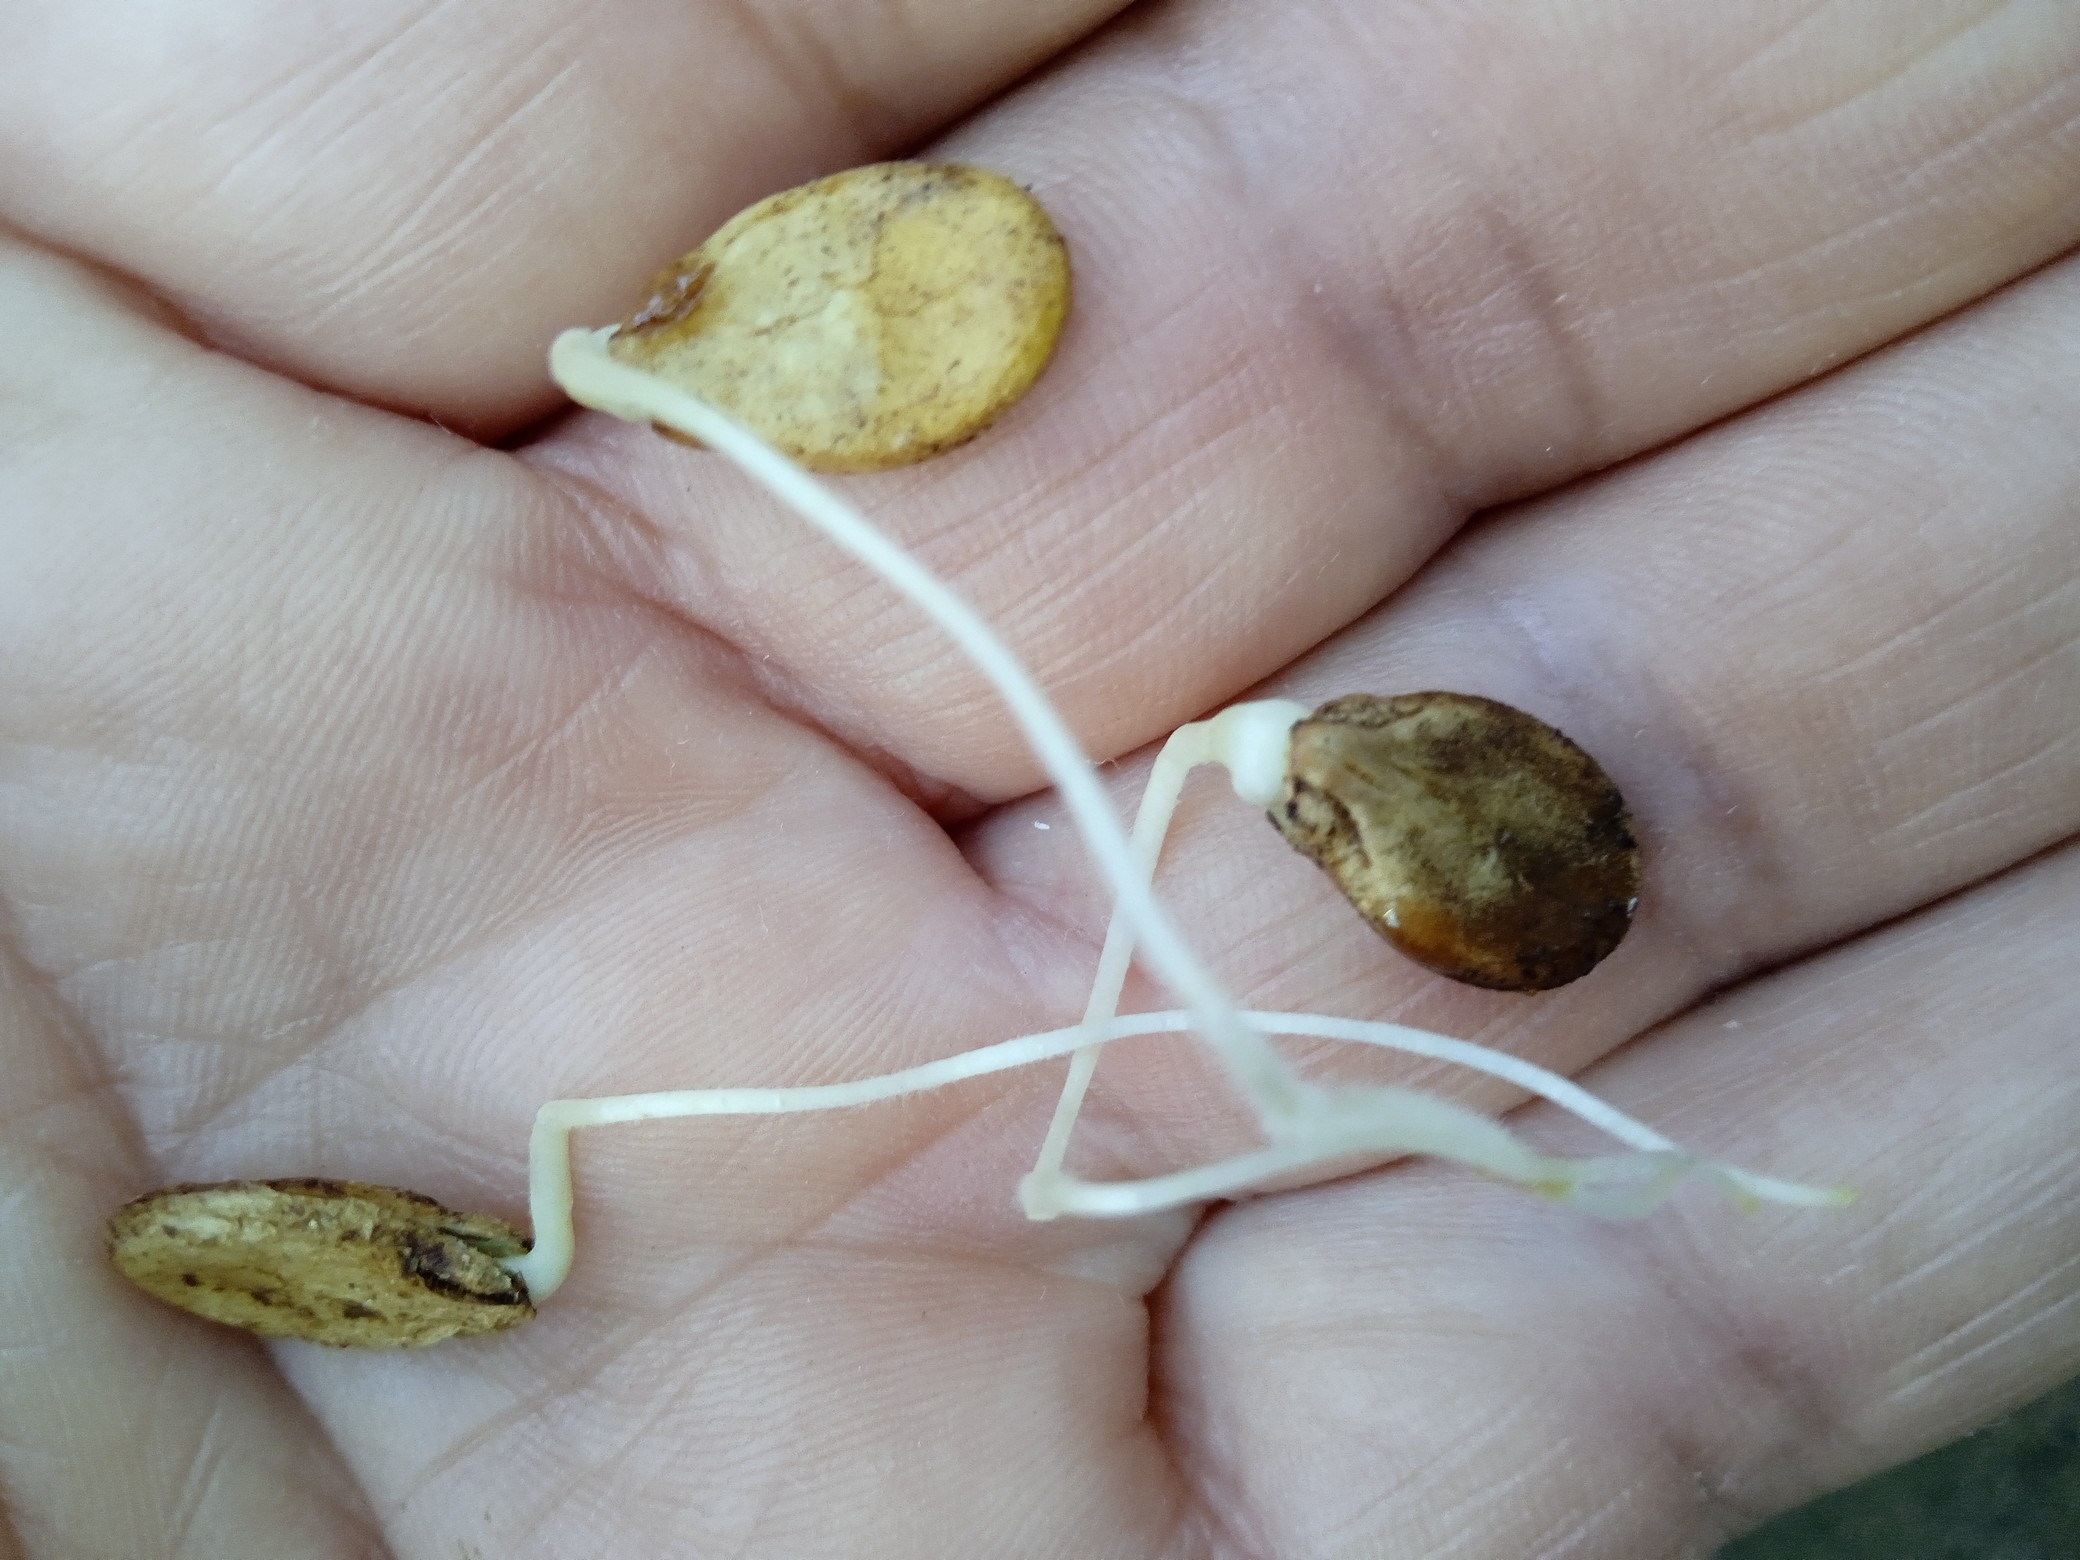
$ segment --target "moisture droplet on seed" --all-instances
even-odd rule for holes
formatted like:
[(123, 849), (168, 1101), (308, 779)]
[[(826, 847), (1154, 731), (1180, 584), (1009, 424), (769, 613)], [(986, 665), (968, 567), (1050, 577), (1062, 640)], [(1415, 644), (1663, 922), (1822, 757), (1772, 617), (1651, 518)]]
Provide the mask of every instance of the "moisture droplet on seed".
[(702, 246), (654, 278), (650, 297), (608, 343), (613, 357), (670, 381), (724, 409), (805, 466), (824, 471), (875, 471), (918, 461), (973, 438), (1021, 397), (1046, 365), (1068, 308), (1070, 287), (1066, 248), (1043, 208), (1019, 186), (999, 174), (963, 166), (899, 162), (860, 167), (769, 197), (732, 218)]
[(1543, 991), (1578, 979), (1614, 950), (1628, 928), (1640, 881), (1639, 853), (1621, 794), (1596, 761), (1556, 729), (1504, 704), (1469, 695), (1429, 691), (1395, 698), (1355, 695), (1331, 701), (1293, 727), (1285, 789), (1270, 817), (1289, 842), (1324, 868), (1363, 916), (1397, 949), (1436, 973), (1476, 986), (1515, 991)]
[(496, 1260), (525, 1254), (530, 1242), (511, 1226), (487, 1216), (456, 1212), (416, 1193), (361, 1183), (308, 1178), (175, 1186), (135, 1200), (115, 1212), (109, 1225), (111, 1259), (123, 1275), (157, 1298), (194, 1314), (270, 1337), (293, 1337), (338, 1346), (373, 1348), (413, 1347), (514, 1326), (534, 1315), (525, 1284)]

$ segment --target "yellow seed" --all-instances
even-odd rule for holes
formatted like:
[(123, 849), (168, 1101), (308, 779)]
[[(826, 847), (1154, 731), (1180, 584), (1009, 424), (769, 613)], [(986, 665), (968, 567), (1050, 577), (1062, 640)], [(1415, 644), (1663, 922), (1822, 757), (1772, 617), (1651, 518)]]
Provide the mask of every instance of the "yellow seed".
[(310, 1178), (176, 1186), (134, 1200), (111, 1216), (110, 1257), (119, 1271), (156, 1298), (200, 1316), (270, 1337), (294, 1337), (337, 1346), (376, 1348), (414, 1347), (517, 1325), (534, 1315), (525, 1284), (496, 1260), (525, 1253), (529, 1242), (508, 1224), (485, 1216), (455, 1212), (415, 1193), (361, 1183)]
[(822, 471), (868, 471), (910, 464), (974, 438), (1022, 395), (1048, 363), (1071, 293), (1066, 248), (1043, 208), (1010, 179), (981, 169), (924, 163), (888, 163), (854, 169), (769, 197), (732, 218), (703, 245), (655, 278), (649, 298), (609, 343), (611, 354), (713, 402), (805, 466)]
[(1395, 947), (1428, 969), (1475, 986), (1516, 991), (1546, 990), (1579, 978), (1615, 949), (1628, 927), (1640, 886), (1639, 853), (1621, 794), (1599, 765), (1559, 731), (1508, 705), (1468, 695), (1428, 692), (1388, 699), (1362, 694), (1331, 701), (1293, 727), (1285, 788), (1270, 817), (1291, 844), (1322, 866), (1365, 918)]

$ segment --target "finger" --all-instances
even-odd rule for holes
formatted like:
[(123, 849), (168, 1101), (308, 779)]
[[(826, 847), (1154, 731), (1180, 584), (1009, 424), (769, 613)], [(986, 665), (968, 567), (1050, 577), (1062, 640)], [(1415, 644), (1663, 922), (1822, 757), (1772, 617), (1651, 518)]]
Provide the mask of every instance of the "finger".
[(539, 414), (554, 402), (542, 356), (556, 328), (616, 315), (646, 276), (760, 193), (913, 143), (1098, 23), (1118, 0), (834, 6), (779, 0), (450, 5), (398, 0), (327, 16), (263, 0), (205, 8), (12, 4), (0, 82), (0, 209), (26, 230), (142, 279), (235, 349), (305, 380), (489, 434)]
[(2080, 543), (2072, 526), (2077, 465), (2063, 430), (2080, 407), (2080, 265), (2069, 260), (1925, 336), (1649, 463), (1498, 521), (1303, 673), (1312, 687), (1419, 687), (1446, 680), (1542, 707), (1620, 770), (1653, 855), (1647, 929), (1668, 962), (1689, 962), (1700, 990), (1932, 900), (2072, 836), (2080, 822)]
[[(2054, 255), (2080, 231), (2071, 142), (2080, 102), (2080, 26), (2056, 7), (2008, 7), (1959, 32), (1950, 5), (1822, 8), (1786, 37), (1776, 11), (1715, 12), (1711, 24), (1661, 5), (1427, 10), (1323, 2), (1301, 8), (1214, 4), (1149, 13), (963, 132), (942, 151), (1007, 169), (1039, 189), (1068, 235), (1079, 298), (1054, 366), (1004, 424), (967, 451), (853, 491), (1007, 633), (1101, 756), (1136, 747), (1266, 676), (1369, 608), (1410, 575), (1471, 510), (1552, 485), (1683, 434), (1922, 324)], [(869, 750), (988, 799), (1029, 790), (1038, 775), (988, 692), (919, 618), (706, 460), (640, 432), (588, 418), (544, 446), (543, 457), (647, 520), (665, 555), (639, 588), (744, 645), (781, 697)]]
[(0, 1424), (0, 1482), (18, 1551), (0, 1526), (0, 1552), (18, 1554), (197, 1555), (237, 1553), (265, 1532), (270, 1555), (359, 1559), (380, 1550), (377, 1525), (318, 1427), (253, 1344), (232, 1335), (168, 1331), (160, 1308), (124, 1284), (105, 1258), (103, 1232), (108, 1212), (149, 1185), (111, 1074), (96, 1069), (63, 1003), (0, 947), (0, 1067), (8, 1081), (0, 1133), (0, 1236)]
[[(1208, 960), (1257, 1006), (1381, 1016), (1487, 1042), (1571, 1071), (1725, 983), (1830, 944), (2000, 871), (2080, 832), (2080, 542), (2073, 520), (2080, 465), (2067, 432), (2080, 410), (2080, 266), (2069, 261), (1907, 343), (1655, 458), (1498, 518), (1466, 536), (1405, 592), (1274, 684), (1273, 691), (1312, 703), (1357, 690), (1465, 689), (1528, 709), (1580, 741), (1618, 779), (1642, 842), (1646, 876), (1633, 929), (1609, 963), (1569, 988), (1534, 998), (1479, 992), (1426, 975), (1391, 953), (1316, 872), (1210, 778), (1181, 812), (1160, 882)], [(1110, 901), (1089, 877), (1051, 810), (1040, 804), (1010, 810), (974, 833), (970, 849), (989, 880), (1075, 925), (1102, 927)], [(1206, 1151), (1198, 1139), (1135, 1129), (1164, 1100), (1206, 1098), (1208, 1083), (1173, 1057), (1126, 1047), (1104, 1065), (1096, 1144), (1118, 1135), (1121, 1169), (1142, 1173)]]
[[(1233, 1211), (1211, 1225), (1176, 1275), (1161, 1319), (1163, 1396), (1185, 1465), (1225, 1524), (1277, 1553), (1354, 1552), (1452, 1541), (1481, 1554), (1706, 1552), (1731, 1531), (1960, 1434), (2080, 1370), (2080, 1161), (2069, 1124), (2080, 1097), (2068, 931), (2080, 909), (2080, 852), (2070, 847), (1899, 925), (1754, 984), (1673, 1024), (1585, 1076), (1598, 1093), (1664, 1124), (1705, 1152), (1860, 1188), (1860, 1201), (1842, 1212), (1737, 1211), (1697, 1194), (1639, 1224), (1601, 1226), (1441, 1171), (1399, 1171)], [(1574, 1150), (1584, 1143), (1535, 1111), (1523, 1113), (1527, 1131)]]

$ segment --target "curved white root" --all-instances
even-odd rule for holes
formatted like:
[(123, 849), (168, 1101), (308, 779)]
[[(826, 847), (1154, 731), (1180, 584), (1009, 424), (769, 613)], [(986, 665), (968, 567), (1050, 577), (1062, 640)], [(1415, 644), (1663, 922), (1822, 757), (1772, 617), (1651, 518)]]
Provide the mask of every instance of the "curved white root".
[(875, 571), (932, 618), (994, 687), (1055, 787), (1093, 860), (1115, 892), (1119, 914), (1132, 928), (1154, 973), (1195, 1014), (1195, 1026), (1222, 1060), (1267, 1132), (1275, 1136), (1310, 1104), (1311, 1087), (1237, 1015), (1235, 1004), (1199, 960), (1150, 892), (1145, 874), (1137, 874), (1127, 834), (1107, 801), (1090, 761), (1036, 682), (989, 625), (951, 590), (828, 487), (709, 404), (659, 377), (619, 362), (606, 349), (615, 329), (565, 331), (556, 338), (550, 353), (551, 373), (574, 401), (628, 420), (670, 428), (721, 454), (848, 553)]
[[(536, 1246), (508, 1264), (540, 1300), (563, 1284), (574, 1256), (569, 1136), (575, 1127), (685, 1116), (813, 1111), (866, 1104), (1074, 1053), (1074, 1061), (1038, 1161), (1019, 1189), (1028, 1216), (1120, 1216), (1242, 1193), (1265, 1179), (1356, 1158), (1422, 1154), (1450, 1159), (1606, 1217), (1648, 1212), (1685, 1176), (1699, 1172), (1742, 1200), (1831, 1207), (1849, 1200), (1846, 1192), (1780, 1181), (1697, 1158), (1554, 1073), (1485, 1047), (1396, 1025), (1307, 1014), (1240, 1012), (1152, 897), (1152, 873), (1184, 776), (1199, 763), (1225, 764), (1244, 800), (1266, 807), (1282, 783), (1286, 734), (1305, 709), (1282, 700), (1240, 705), (1176, 732), (1161, 754), (1130, 839), (1109, 807), (1088, 758), (1025, 668), (972, 609), (829, 489), (705, 402), (610, 355), (608, 331), (565, 331), (551, 349), (551, 372), (576, 401), (633, 421), (669, 427), (724, 456), (923, 609), (994, 686), (1052, 781), (1116, 902), (1084, 1021), (873, 1079), (807, 1088), (699, 1090), (553, 1101), (539, 1111), (530, 1142), (530, 1194)], [(1133, 1181), (1091, 1184), (1060, 1169), (1100, 1045), (1116, 1038), (1195, 1029), (1217, 1053), (1270, 1140), (1263, 1148), (1227, 1161)], [(1268, 1041), (1275, 1032), (1376, 1044), (1477, 1069), (1545, 1098), (1615, 1136), (1630, 1152), (1583, 1161), (1540, 1156), (1495, 1119), (1444, 1100), (1399, 1088), (1326, 1089), (1302, 1079)], [(1187, 1004), (1187, 1010), (1114, 1017), (1137, 941), (1152, 971)]]
[[(1466, 1107), (1406, 1089), (1369, 1087), (1327, 1092), (1296, 1133), (1249, 1155), (1173, 1174), (1119, 1183), (1088, 1183), (1056, 1172), (1043, 1191), (1052, 1203), (1044, 1212), (1117, 1217), (1240, 1193), (1264, 1178), (1362, 1154), (1382, 1158), (1414, 1153), (1452, 1160), (1603, 1217), (1634, 1217), (1652, 1210), (1687, 1174), (1698, 1173), (1745, 1201), (1816, 1207), (1844, 1205), (1853, 1194), (1770, 1178), (1697, 1157), (1558, 1074), (1488, 1047), (1399, 1025), (1305, 1013), (1241, 1012), (1254, 1032), (1349, 1040), (1461, 1065), (1508, 1081), (1604, 1130), (1634, 1152), (1582, 1160), (1547, 1157), (1528, 1148), (1500, 1122)], [(1075, 1053), (1090, 1041), (1091, 1029), (1080, 1024), (1020, 1037), (902, 1071), (847, 1083), (790, 1088), (708, 1089), (551, 1101), (538, 1114), (530, 1143), (530, 1198), (535, 1244), (526, 1256), (508, 1261), (538, 1300), (555, 1291), (569, 1273), (574, 1254), (569, 1134), (576, 1127), (708, 1115), (747, 1115), (810, 1112), (870, 1104)], [(1173, 1010), (1116, 1017), (1105, 1026), (1104, 1040), (1189, 1031), (1194, 1015)]]
[[(1132, 870), (1139, 885), (1151, 886), (1157, 860), (1187, 776), (1196, 766), (1214, 764), (1227, 768), (1238, 796), (1259, 809), (1271, 806), (1283, 785), (1291, 727), (1309, 713), (1305, 705), (1272, 699), (1231, 706), (1208, 720), (1188, 724), (1173, 732), (1160, 751), (1145, 786), (1131, 832)], [(1082, 1023), (1092, 1039), (1075, 1051), (1052, 1121), (1034, 1166), (1021, 1185), (1021, 1200), (1030, 1217), (1047, 1220), (1066, 1210), (1056, 1188), (1068, 1145), (1135, 952), (1135, 924), (1117, 905), (1108, 926)]]

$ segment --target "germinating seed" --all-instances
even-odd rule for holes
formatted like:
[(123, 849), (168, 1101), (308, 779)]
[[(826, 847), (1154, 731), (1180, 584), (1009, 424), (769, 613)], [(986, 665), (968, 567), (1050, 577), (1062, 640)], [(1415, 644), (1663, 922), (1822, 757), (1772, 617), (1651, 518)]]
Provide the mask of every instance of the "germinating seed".
[(338, 1346), (373, 1348), (413, 1347), (514, 1326), (534, 1315), (525, 1284), (496, 1260), (526, 1253), (530, 1242), (502, 1220), (450, 1210), (411, 1191), (315, 1178), (177, 1186), (134, 1200), (110, 1218), (110, 1252), (116, 1268), (150, 1294), (200, 1316), (271, 1337), (293, 1337)]
[(1640, 885), (1639, 853), (1621, 794), (1595, 760), (1553, 727), (1504, 704), (1470, 695), (1432, 692), (1389, 698), (1358, 694), (1330, 702), (1293, 726), (1285, 788), (1269, 816), (1289, 842), (1324, 868), (1365, 918), (1398, 949), (1429, 969), (1474, 986), (1517, 991), (1548, 990), (1584, 975), (1615, 948), (1626, 932)]
[(769, 197), (734, 217), (699, 248), (655, 278), (649, 298), (610, 342), (611, 354), (715, 404), (805, 466), (826, 471), (874, 471), (916, 462), (975, 437), (1023, 394), (1046, 365), (1069, 306), (1067, 249), (1043, 208), (1018, 185), (996, 173), (951, 164), (889, 163), (857, 168)]

